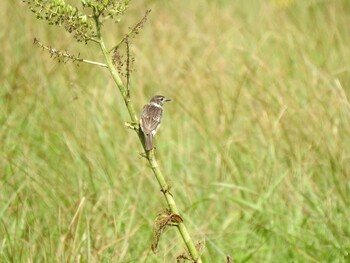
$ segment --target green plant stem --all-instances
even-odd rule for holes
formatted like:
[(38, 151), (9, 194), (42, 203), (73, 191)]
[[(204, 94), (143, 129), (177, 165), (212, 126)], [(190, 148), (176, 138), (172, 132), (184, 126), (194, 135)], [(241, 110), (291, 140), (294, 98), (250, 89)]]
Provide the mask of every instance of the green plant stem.
[[(147, 158), (156, 177), (169, 207), (170, 211), (174, 214), (175, 214), (179, 215), (179, 211), (177, 207), (174, 199), (172, 195), (169, 191), (169, 187), (165, 180), (164, 176), (160, 170), (157, 162), (154, 155), (154, 151), (150, 151), (148, 152), (147, 153)], [(178, 228), (181, 235), (192, 258), (195, 259), (195, 262), (202, 262), (200, 258), (199, 257), (198, 252), (190, 236), (184, 223), (182, 222), (178, 224)]]
[[(122, 95), (130, 116), (132, 122), (138, 127), (139, 122), (134, 108), (129, 96), (129, 94), (112, 62), (110, 55), (105, 45), (102, 37), (100, 35), (100, 39), (99, 43), (107, 65), (112, 77), (119, 89)], [(154, 155), (154, 150), (150, 151), (146, 151), (146, 156), (155, 175), (157, 179), (171, 212), (171, 213), (179, 215), (179, 211), (177, 207), (174, 199), (169, 190), (168, 184), (167, 184), (163, 175), (160, 170), (157, 162)], [(194, 260), (195, 262), (202, 263), (197, 250), (190, 236), (184, 223), (182, 222), (178, 224), (178, 229), (187, 248), (190, 255)], [(143, 147), (145, 149), (144, 135), (140, 129), (136, 127), (136, 131)]]

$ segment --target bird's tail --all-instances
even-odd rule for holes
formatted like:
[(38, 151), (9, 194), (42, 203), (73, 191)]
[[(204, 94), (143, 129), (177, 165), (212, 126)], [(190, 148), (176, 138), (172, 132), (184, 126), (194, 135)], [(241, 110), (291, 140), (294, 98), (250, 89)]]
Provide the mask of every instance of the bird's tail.
[(153, 149), (152, 137), (153, 137), (151, 133), (150, 133), (146, 135), (146, 142), (145, 147), (147, 151), (149, 151)]

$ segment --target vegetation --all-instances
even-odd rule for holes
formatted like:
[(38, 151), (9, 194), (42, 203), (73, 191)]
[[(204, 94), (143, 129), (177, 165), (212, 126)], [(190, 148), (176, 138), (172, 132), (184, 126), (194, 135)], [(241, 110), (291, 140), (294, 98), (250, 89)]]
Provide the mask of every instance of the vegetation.
[[(153, 9), (148, 23), (131, 43), (130, 50), (136, 60), (130, 81), (135, 109), (138, 113), (152, 95), (161, 93), (174, 101), (166, 107), (161, 129), (156, 138), (157, 156), (161, 167), (169, 182), (184, 221), (190, 230), (193, 240), (199, 241), (204, 250), (203, 260), (207, 262), (225, 262), (226, 255), (231, 255), (236, 262), (346, 262), (350, 260), (350, 177), (350, 107), (348, 99), (350, 95), (350, 37), (348, 33), (350, 2), (346, 0), (320, 1), (225, 1), (174, 1), (134, 1), (120, 23), (105, 22), (106, 42), (113, 43), (121, 39), (149, 8)], [(0, 262), (174, 262), (184, 251), (178, 232), (171, 228), (161, 236), (157, 255), (151, 251), (154, 220), (167, 203), (159, 204), (162, 194), (144, 158), (139, 155), (143, 150), (136, 137), (123, 123), (129, 119), (123, 100), (105, 68), (87, 65), (77, 60), (59, 64), (32, 44), (34, 37), (40, 37), (41, 42), (78, 57), (94, 61), (103, 61), (94, 46), (75, 42), (70, 34), (36, 20), (25, 4), (1, 1), (2, 51), (0, 58), (1, 87), (0, 92), (0, 147)]]

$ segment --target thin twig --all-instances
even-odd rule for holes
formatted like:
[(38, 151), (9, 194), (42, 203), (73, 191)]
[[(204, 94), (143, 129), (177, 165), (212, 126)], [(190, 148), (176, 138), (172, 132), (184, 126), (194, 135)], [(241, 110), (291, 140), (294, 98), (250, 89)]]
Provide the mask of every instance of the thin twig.
[[(89, 60), (74, 56), (75, 55), (70, 54), (67, 52), (58, 50), (45, 45), (35, 38), (34, 40), (34, 44), (38, 45), (38, 47), (42, 48), (45, 50), (49, 51), (51, 57), (58, 58), (58, 59), (63, 58), (77, 62), (81, 62), (83, 63), (90, 64), (107, 68), (108, 67), (106, 64)], [(99, 42), (100, 41), (96, 42), (99, 43)]]
[(128, 35), (125, 39), (126, 49), (126, 76), (127, 84), (126, 82), (127, 94), (129, 98), (130, 96), (129, 82), (130, 80), (130, 53), (129, 40)]
[(85, 59), (83, 59), (78, 62), (82, 62), (85, 63), (99, 66), (107, 68), (108, 66), (106, 64), (98, 62), (87, 60)]
[(101, 42), (93, 37), (90, 37), (86, 36), (88, 41), (90, 41), (94, 42), (98, 44)]
[(134, 34), (138, 34), (139, 31), (143, 26), (147, 20), (148, 14), (152, 11), (150, 10), (151, 9), (147, 10), (145, 14), (141, 20), (132, 28), (131, 29), (119, 42), (108, 51), (108, 53), (110, 53), (116, 48), (120, 46), (126, 39), (127, 38)]

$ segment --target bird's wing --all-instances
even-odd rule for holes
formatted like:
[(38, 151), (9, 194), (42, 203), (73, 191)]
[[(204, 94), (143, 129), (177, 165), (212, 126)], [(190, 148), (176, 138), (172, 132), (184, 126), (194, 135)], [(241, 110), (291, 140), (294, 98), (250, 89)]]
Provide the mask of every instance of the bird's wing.
[(149, 134), (149, 133), (157, 128), (161, 121), (162, 116), (163, 112), (163, 109), (159, 107), (152, 105), (148, 104), (143, 107), (141, 114), (142, 129), (145, 134)]

